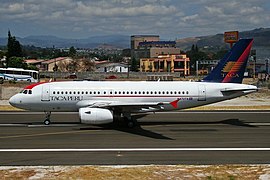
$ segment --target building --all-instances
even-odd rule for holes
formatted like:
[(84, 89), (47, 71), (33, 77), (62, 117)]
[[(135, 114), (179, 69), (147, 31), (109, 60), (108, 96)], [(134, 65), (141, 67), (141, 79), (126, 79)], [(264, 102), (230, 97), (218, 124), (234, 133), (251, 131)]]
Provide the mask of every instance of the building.
[(27, 59), (23, 61), (28, 65), (31, 65), (36, 67), (40, 70), (41, 70), (43, 66), (42, 67), (42, 63), (46, 60), (36, 59)]
[(155, 41), (159, 41), (160, 39), (158, 35), (135, 35), (131, 36), (131, 49), (133, 50), (138, 49), (139, 43), (142, 42), (148, 42)]
[(128, 72), (128, 64), (122, 63), (115, 63), (106, 61), (102, 61), (100, 62), (96, 62), (95, 64), (96, 68), (96, 72), (126, 72), (124, 73)]
[(141, 58), (140, 61), (140, 72), (179, 72), (183, 75), (186, 76), (190, 75), (190, 61), (188, 57), (184, 54), (169, 54), (165, 55), (159, 55), (158, 57), (154, 58)]
[(43, 71), (53, 72), (55, 67), (56, 65), (57, 67), (57, 71), (64, 72), (68, 72), (70, 68), (71, 62), (72, 64), (73, 59), (69, 57), (59, 57), (57, 58), (56, 58), (48, 60), (42, 62), (41, 65), (40, 70)]
[(176, 48), (176, 42), (174, 41), (161, 41), (159, 40), (159, 36), (153, 35), (146, 36), (144, 35), (134, 35), (136, 36), (131, 36), (131, 57), (138, 61), (142, 58), (156, 58), (160, 55), (175, 54), (180, 54), (180, 49), (178, 48)]

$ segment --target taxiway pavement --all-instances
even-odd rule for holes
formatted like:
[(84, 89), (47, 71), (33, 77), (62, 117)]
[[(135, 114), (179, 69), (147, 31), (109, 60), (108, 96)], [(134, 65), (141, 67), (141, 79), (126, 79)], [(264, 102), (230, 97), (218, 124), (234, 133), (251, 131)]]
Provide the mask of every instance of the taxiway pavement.
[(129, 129), (117, 124), (109, 125), (100, 127), (83, 125), (79, 123), (78, 113), (54, 113), (51, 118), (52, 123), (49, 127), (42, 124), (44, 117), (44, 113), (18, 112), (0, 112), (0, 165), (94, 165), (109, 165), (148, 164), (270, 164), (270, 111), (181, 111), (141, 115), (135, 116), (139, 122), (140, 126), (133, 129)]

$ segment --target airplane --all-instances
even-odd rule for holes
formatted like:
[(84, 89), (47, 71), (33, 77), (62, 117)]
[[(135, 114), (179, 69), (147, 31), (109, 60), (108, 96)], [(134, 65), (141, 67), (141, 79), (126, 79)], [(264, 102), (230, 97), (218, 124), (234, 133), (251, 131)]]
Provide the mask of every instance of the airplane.
[(48, 125), (52, 122), (50, 120), (51, 112), (64, 111), (78, 112), (80, 118), (80, 122), (85, 124), (100, 125), (114, 122), (120, 119), (124, 119), (128, 127), (134, 127), (137, 123), (131, 115), (133, 113), (141, 113), (180, 110), (210, 104), (238, 97), (254, 92), (258, 90), (257, 86), (251, 85), (241, 84), (253, 41), (253, 39), (240, 39), (220, 61), (210, 74), (199, 82), (181, 81), (94, 81), (78, 81), (42, 82), (29, 85), (20, 92), (10, 98), (9, 103), (15, 107), (31, 111), (43, 111), (46, 116), (43, 124)]

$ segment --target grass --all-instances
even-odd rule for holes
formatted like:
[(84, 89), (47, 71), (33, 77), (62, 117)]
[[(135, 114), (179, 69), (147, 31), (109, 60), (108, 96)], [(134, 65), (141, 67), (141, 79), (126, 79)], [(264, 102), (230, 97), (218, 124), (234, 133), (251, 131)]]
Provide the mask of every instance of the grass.
[(78, 166), (41, 166), (37, 167), (33, 166), (19, 167), (8, 167), (0, 168), (0, 176), (4, 179), (29, 179), (34, 177), (37, 179), (91, 179), (95, 180), (102, 179), (113, 179), (117, 180), (134, 179), (142, 180), (151, 179), (193, 179), (207, 179), (212, 180), (225, 179), (232, 180), (239, 179), (246, 180), (255, 179), (259, 179), (263, 176), (266, 178), (270, 177), (269, 165), (202, 165), (198, 166), (192, 165), (149, 165), (147, 166)]

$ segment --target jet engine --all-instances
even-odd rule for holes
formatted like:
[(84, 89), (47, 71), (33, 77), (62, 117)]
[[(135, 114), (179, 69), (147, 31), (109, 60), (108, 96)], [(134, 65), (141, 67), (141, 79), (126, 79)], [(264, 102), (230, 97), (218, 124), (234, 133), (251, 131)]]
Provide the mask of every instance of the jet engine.
[(79, 110), (79, 114), (81, 121), (81, 123), (90, 124), (98, 125), (101, 124), (105, 124), (113, 122), (113, 112), (107, 109), (97, 108), (80, 108)]

